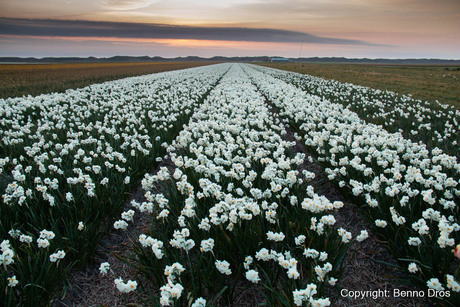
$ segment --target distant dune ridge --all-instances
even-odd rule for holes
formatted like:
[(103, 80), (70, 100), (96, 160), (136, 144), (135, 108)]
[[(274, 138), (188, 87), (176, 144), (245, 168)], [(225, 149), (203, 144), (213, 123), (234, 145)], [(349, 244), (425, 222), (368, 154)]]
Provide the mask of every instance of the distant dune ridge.
[[(229, 57), (217, 56), (209, 58), (194, 56), (170, 58), (165, 58), (157, 56), (152, 57), (146, 56), (114, 56), (112, 57), (49, 57), (39, 58), (29, 57), (25, 58), (19, 57), (0, 57), (0, 63), (76, 63), (99, 62), (165, 62), (169, 61), (178, 62), (191, 62), (196, 61), (201, 62), (205, 61), (214, 62), (270, 62), (272, 58), (280, 56), (266, 56), (244, 57)], [(362, 58), (327, 57), (310, 57), (306, 58), (289, 58), (290, 61), (295, 62), (326, 63), (358, 63), (381, 64), (394, 64), (417, 65), (460, 65), (460, 60), (432, 59), (386, 59), (380, 58), (376, 59)]]

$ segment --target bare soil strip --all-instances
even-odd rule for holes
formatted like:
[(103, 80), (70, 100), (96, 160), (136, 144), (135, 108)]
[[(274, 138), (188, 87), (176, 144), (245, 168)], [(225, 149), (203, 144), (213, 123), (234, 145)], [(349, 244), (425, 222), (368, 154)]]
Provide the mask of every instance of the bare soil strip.
[(31, 95), (33, 96), (55, 92), (64, 92), (68, 89), (72, 89), (81, 88), (96, 83), (100, 83), (128, 77), (137, 76), (148, 74), (194, 67), (213, 64), (204, 62), (149, 62), (145, 63), (90, 63), (68, 64), (0, 64), (0, 98), (17, 97)]

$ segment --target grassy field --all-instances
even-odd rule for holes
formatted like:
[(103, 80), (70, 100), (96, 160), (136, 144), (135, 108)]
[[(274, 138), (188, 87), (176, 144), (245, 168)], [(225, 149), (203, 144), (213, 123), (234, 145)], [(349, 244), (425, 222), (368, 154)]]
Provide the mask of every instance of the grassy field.
[(208, 65), (210, 63), (192, 62), (164, 62), (160, 63), (94, 63), (72, 64), (6, 64), (0, 65), (0, 98), (14, 97), (18, 97), (29, 94), (33, 96), (53, 92), (61, 92), (71, 88), (80, 88), (94, 83), (98, 83), (126, 77), (135, 76), (172, 70)]
[(266, 63), (260, 65), (307, 74), (327, 79), (333, 79), (342, 82), (347, 82), (380, 89), (393, 91), (402, 94), (411, 94), (414, 98), (431, 101), (435, 100), (454, 105), (460, 108), (460, 66), (428, 66), (378, 65), (356, 64), (329, 64), (307, 63)]

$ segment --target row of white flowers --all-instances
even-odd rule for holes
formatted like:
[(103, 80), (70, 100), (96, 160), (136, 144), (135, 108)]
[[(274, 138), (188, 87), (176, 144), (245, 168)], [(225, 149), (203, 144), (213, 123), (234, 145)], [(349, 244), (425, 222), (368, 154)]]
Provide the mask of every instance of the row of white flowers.
[[(5, 244), (3, 264), (0, 285), (15, 285), (16, 291), (5, 292), (11, 305), (21, 305), (40, 296), (41, 303), (46, 304), (56, 287), (62, 284), (62, 276), (54, 273), (57, 262), (70, 252), (71, 258), (68, 263), (78, 260), (84, 262), (89, 261), (93, 257), (97, 242), (105, 231), (103, 224), (119, 214), (126, 198), (126, 192), (131, 190), (133, 181), (140, 180), (148, 168), (160, 162), (166, 152), (161, 143), (172, 140), (177, 134), (177, 129), (187, 122), (194, 109), (228, 69), (228, 65), (217, 65), (163, 73), (97, 84), (81, 89), (34, 97), (0, 99), (0, 186), (2, 197), (0, 210), (1, 216), (0, 236)], [(38, 237), (41, 229), (52, 229), (53, 239)], [(6, 279), (14, 272), (21, 272), (21, 277), (12, 282)], [(45, 264), (39, 260), (48, 258), (52, 263)], [(50, 274), (48, 281), (37, 277)], [(36, 239), (38, 246), (31, 244)], [(35, 266), (28, 263), (41, 263)]]
[[(226, 286), (232, 289), (238, 280), (240, 272), (245, 269), (245, 278), (254, 284), (261, 283), (272, 290), (266, 294), (274, 300), (270, 303), (277, 304), (283, 292), (290, 290), (292, 295), (286, 299), (296, 305), (309, 304), (317, 306), (329, 306), (331, 301), (327, 298), (320, 298), (326, 285), (335, 285), (338, 277), (337, 269), (341, 258), (352, 238), (351, 233), (342, 228), (335, 229), (335, 219), (332, 213), (344, 205), (340, 202), (333, 202), (315, 193), (313, 188), (306, 183), (315, 176), (308, 171), (299, 172), (298, 167), (305, 159), (305, 154), (290, 155), (290, 150), (295, 143), (282, 140), (286, 132), (283, 123), (271, 114), (262, 96), (248, 78), (239, 65), (234, 65), (214, 89), (168, 148), (175, 169), (171, 174), (165, 167), (153, 176), (147, 174), (142, 183), (148, 200), (140, 204), (133, 201), (133, 206), (152, 217), (154, 232), (139, 235), (138, 264), (151, 280), (167, 283), (161, 286), (160, 305), (169, 306), (182, 298), (204, 300), (201, 296), (207, 295), (212, 303), (217, 291)], [(167, 196), (150, 191), (160, 182), (166, 182), (170, 189)], [(159, 265), (164, 267), (165, 278), (161, 279), (157, 274)], [(368, 234), (363, 231), (359, 240), (364, 240)], [(198, 278), (203, 286), (192, 283)], [(151, 249), (150, 257), (144, 249)], [(226, 292), (231, 298), (236, 294)], [(281, 289), (276, 285), (281, 282)]]
[(346, 108), (356, 113), (363, 119), (371, 123), (379, 124), (391, 132), (400, 132), (404, 137), (409, 138), (416, 142), (421, 141), (430, 146), (441, 148), (445, 153), (459, 157), (460, 149), (460, 110), (450, 105), (442, 104), (437, 101), (431, 102), (417, 100), (408, 95), (400, 95), (396, 93), (357, 85), (319, 78), (312, 76), (272, 69), (258, 68), (265, 73), (292, 84), (308, 93), (328, 100), (332, 102), (341, 104)]
[[(460, 166), (455, 156), (448, 155), (438, 148), (429, 151), (426, 145), (408, 140), (399, 133), (390, 133), (381, 126), (368, 123), (360, 119), (357, 114), (339, 104), (334, 103), (315, 95), (310, 95), (298, 88), (268, 74), (269, 69), (245, 66), (245, 70), (260, 90), (280, 111), (281, 116), (296, 128), (305, 143), (327, 167), (328, 178), (349, 192), (351, 196), (364, 204), (363, 209), (375, 223), (377, 232), (390, 243), (390, 247), (397, 257), (403, 261), (412, 262), (409, 271), (414, 274), (430, 288), (446, 288), (458, 292), (459, 286), (450, 273), (454, 258), (451, 248), (460, 243), (459, 208), (457, 204), (460, 198), (459, 180), (460, 176)], [(419, 267), (418, 274), (414, 268), (415, 264)]]

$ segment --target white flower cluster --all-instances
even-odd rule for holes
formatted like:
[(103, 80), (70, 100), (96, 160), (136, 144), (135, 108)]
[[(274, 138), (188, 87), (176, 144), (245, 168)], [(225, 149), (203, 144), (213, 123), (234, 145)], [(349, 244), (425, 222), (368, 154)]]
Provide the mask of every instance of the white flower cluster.
[[(129, 280), (125, 283), (122, 278), (118, 277), (118, 278), (114, 279), (114, 283), (119, 292), (124, 293), (128, 293), (132, 292), (136, 290), (138, 285), (137, 281)], [(101, 275), (107, 275), (109, 271), (113, 273), (114, 273), (111, 268), (109, 262), (104, 262), (100, 264), (99, 270)]]
[(328, 298), (322, 299), (315, 299), (314, 300), (313, 295), (317, 294), (317, 286), (314, 284), (308, 284), (306, 288), (305, 289), (297, 290), (297, 289), (293, 292), (294, 298), (294, 303), (298, 306), (302, 306), (304, 301), (309, 303), (312, 306), (319, 306), (317, 307), (329, 306), (331, 305), (330, 301)]
[(0, 248), (2, 253), (0, 257), (0, 265), (6, 266), (11, 264), (14, 263), (14, 259), (15, 254), (12, 248), (11, 249), (10, 241), (8, 240), (3, 240), (1, 244), (0, 243)]
[(62, 250), (58, 250), (58, 251), (50, 255), (49, 258), (51, 262), (57, 262), (65, 257), (66, 253)]
[(107, 274), (110, 269), (110, 265), (109, 262), (105, 262), (101, 263), (101, 264), (99, 268), (100, 274), (105, 275)]
[(122, 293), (128, 293), (136, 290), (137, 288), (137, 281), (135, 281), (129, 280), (125, 283), (121, 277), (120, 277), (116, 279), (115, 280), (114, 282), (118, 290)]
[[(0, 266), (1, 266), (6, 269), (8, 265), (10, 265), (14, 263), (14, 259), (15, 254), (12, 248), (11, 249), (11, 244), (9, 240), (3, 240), (1, 244), (0, 245), (0, 251), (2, 252), (0, 256)], [(12, 277), (7, 277), (8, 285), (8, 287), (15, 287), (19, 282), (14, 274)]]
[(139, 235), (139, 241), (143, 247), (151, 247), (151, 248), (157, 259), (162, 259), (164, 255), (163, 249), (163, 245), (164, 245), (162, 241), (158, 240), (144, 234)]
[(39, 238), (37, 240), (37, 244), (39, 248), (46, 248), (50, 246), (50, 244), (49, 240), (51, 240), (55, 238), (55, 236), (54, 232), (53, 232), (45, 229), (41, 231), (40, 234)]
[(167, 277), (167, 284), (160, 288), (161, 293), (160, 304), (163, 306), (170, 306), (171, 300), (180, 298), (181, 295), (184, 288), (180, 283), (175, 283), (175, 281), (185, 269), (181, 264), (176, 262), (170, 266), (166, 266), (164, 273)]
[(186, 239), (190, 236), (190, 232), (188, 228), (182, 228), (179, 232), (179, 230), (174, 231), (173, 237), (174, 238), (169, 241), (170, 245), (176, 248), (183, 249), (186, 251), (188, 251), (194, 247), (195, 243), (193, 239)]
[(221, 273), (225, 275), (229, 275), (232, 273), (230, 268), (230, 264), (225, 260), (216, 260), (215, 263), (215, 265), (218, 271)]

